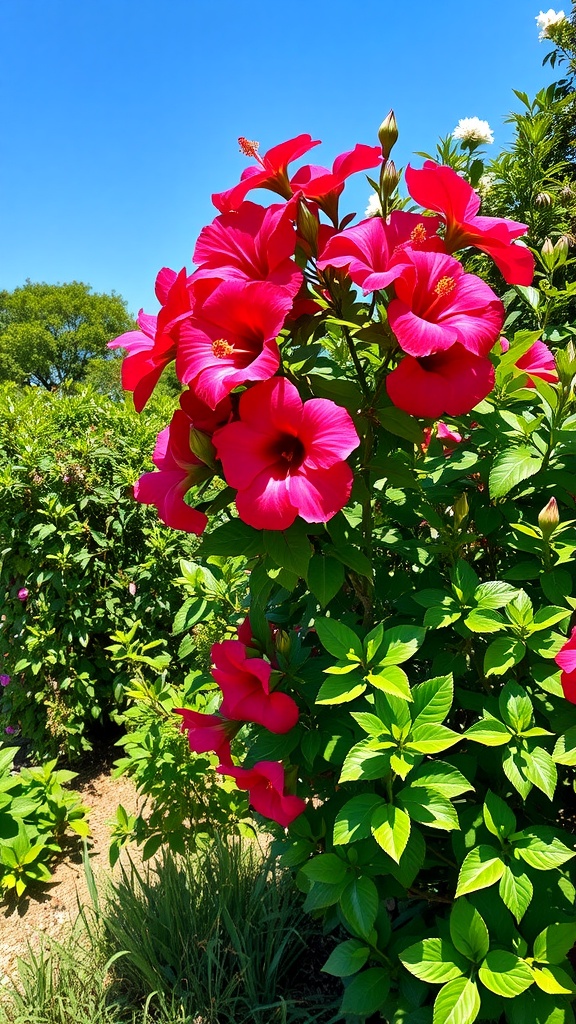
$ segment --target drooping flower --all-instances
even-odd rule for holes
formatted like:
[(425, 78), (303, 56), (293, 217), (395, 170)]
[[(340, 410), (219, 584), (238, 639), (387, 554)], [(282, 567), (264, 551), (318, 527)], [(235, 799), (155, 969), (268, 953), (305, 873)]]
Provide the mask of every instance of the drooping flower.
[(518, 359), (515, 365), (528, 375), (527, 385), (532, 388), (536, 387), (535, 386), (533, 377), (552, 383), (557, 383), (559, 379), (553, 354), (542, 341), (537, 341)]
[[(287, 290), (266, 282), (249, 282), (238, 280), (227, 280), (219, 284), (199, 306), (194, 315), (181, 325), (176, 365), (177, 374), (182, 383), (191, 385), (199, 398), (213, 409), (235, 387), (248, 381), (261, 381), (270, 378), (278, 369), (280, 357), (276, 338), (292, 305), (292, 298)], [(199, 281), (200, 286), (207, 282)]]
[(306, 809), (306, 802), (297, 796), (285, 793), (285, 771), (281, 763), (272, 761), (261, 761), (256, 763), (252, 769), (247, 769), (222, 765), (218, 768), (222, 774), (228, 775), (235, 779), (238, 788), (248, 790), (251, 806), (259, 813), (286, 828)]
[(239, 420), (229, 424), (215, 433), (213, 439), (227, 482), (238, 489), (236, 504), (240, 518), (257, 529), (286, 530), (300, 514), (306, 522), (327, 522), (348, 502), (354, 475), (345, 460), (360, 442), (349, 413), (330, 400), (312, 399), (303, 403), (295, 386), (284, 378), (274, 378), (250, 389), (240, 397)]
[(389, 396), (394, 405), (415, 416), (437, 419), (442, 415), (459, 416), (468, 412), (489, 394), (494, 385), (494, 371), (490, 358), (478, 356), (467, 350), (460, 343), (456, 343), (447, 350), (421, 359), (406, 355), (386, 379), (386, 388)]
[(567, 19), (564, 10), (557, 12), (550, 8), (547, 12), (540, 11), (536, 18), (537, 26), (540, 30), (539, 37), (539, 41), (544, 41), (545, 39), (552, 38), (553, 34), (549, 31)]
[[(435, 433), (435, 437), (442, 445), (444, 457), (452, 454), (456, 448), (463, 440), (463, 436), (455, 429), (451, 429), (447, 424), (440, 420), (437, 425)], [(433, 430), (432, 426), (424, 429), (424, 441), (421, 447), (426, 452), (432, 440)]]
[(134, 405), (137, 412), (142, 412), (165, 367), (175, 359), (179, 326), (192, 312), (193, 295), (188, 286), (189, 280), (185, 267), (178, 273), (165, 267), (156, 278), (156, 294), (163, 307), (157, 316), (139, 312), (137, 319), (140, 330), (127, 332), (110, 342), (108, 348), (124, 348), (128, 353), (122, 363), (122, 385), (124, 390), (133, 392)]
[(243, 202), (236, 211), (218, 216), (201, 231), (194, 250), (193, 259), (200, 268), (193, 273), (195, 281), (205, 278), (228, 280), (236, 278), (242, 281), (267, 281), (288, 291), (291, 296), (296, 295), (302, 282), (302, 273), (293, 259), (296, 241), (290, 204), (274, 204), (267, 208), (250, 202)]
[(174, 713), (182, 716), (182, 731), (187, 732), (189, 744), (191, 751), (198, 753), (214, 752), (219, 758), (221, 764), (232, 765), (230, 745), (231, 738), (238, 730), (239, 724), (230, 722), (218, 715), (204, 714), (185, 708), (175, 708)]
[(445, 221), (446, 231), (444, 239), (446, 250), (450, 253), (467, 246), (473, 246), (490, 255), (508, 284), (527, 285), (531, 283), (534, 271), (534, 256), (523, 244), (514, 245), (514, 240), (528, 231), (527, 225), (501, 218), (477, 216), (480, 205), (480, 198), (470, 185), (449, 166), (439, 165), (432, 161), (425, 161), (423, 168), (419, 170), (407, 166), (405, 174), (407, 187), (410, 194), (421, 206), (440, 214)]
[(457, 126), (452, 133), (452, 138), (460, 141), (464, 144), (493, 144), (494, 140), (493, 133), (487, 121), (474, 117), (460, 119)]
[(572, 703), (576, 703), (576, 627), (574, 627), (569, 638), (555, 657), (555, 662), (562, 670), (560, 682), (566, 699)]
[(451, 256), (435, 252), (422, 252), (406, 250), (403, 255), (405, 260), (395, 281), (396, 298), (388, 306), (388, 319), (402, 349), (409, 354), (418, 357), (426, 356), (448, 349), (457, 341), (475, 355), (487, 355), (500, 333), (505, 315), (503, 304), (488, 285), (475, 275), (465, 273), (461, 264)]
[(401, 273), (407, 250), (419, 250), (444, 252), (443, 242), (436, 233), (440, 222), (439, 218), (412, 214), (401, 211), (394, 211), (386, 222), (380, 217), (372, 217), (333, 236), (326, 244), (317, 263), (318, 269), (322, 271), (329, 267), (347, 267), (349, 276), (353, 282), (363, 288), (365, 294), (376, 289), (385, 288)]
[(247, 156), (255, 158), (258, 162), (242, 171), (240, 183), (230, 189), (219, 194), (212, 194), (212, 203), (223, 214), (237, 209), (251, 190), (255, 188), (265, 188), (274, 192), (287, 199), (291, 197), (293, 193), (289, 183), (287, 170), (288, 164), (303, 155), (316, 145), (320, 144), (320, 140), (314, 141), (309, 134), (303, 134), (269, 149), (262, 157), (258, 154), (259, 144), (242, 137), (238, 139), (241, 151)]
[(380, 146), (372, 146), (357, 144), (353, 150), (339, 155), (334, 161), (332, 170), (316, 165), (305, 165), (296, 172), (289, 183), (295, 194), (300, 194), (317, 203), (332, 220), (337, 225), (338, 198), (344, 189), (345, 182), (352, 174), (375, 167), (382, 161), (382, 151)]
[(272, 667), (265, 659), (248, 657), (247, 647), (240, 640), (228, 640), (212, 645), (211, 655), (214, 666), (212, 674), (223, 694), (223, 700), (219, 710), (223, 717), (237, 721), (252, 722), (263, 726), (273, 733), (282, 734), (291, 730), (298, 720), (298, 708), (294, 700), (287, 694), (269, 689)]

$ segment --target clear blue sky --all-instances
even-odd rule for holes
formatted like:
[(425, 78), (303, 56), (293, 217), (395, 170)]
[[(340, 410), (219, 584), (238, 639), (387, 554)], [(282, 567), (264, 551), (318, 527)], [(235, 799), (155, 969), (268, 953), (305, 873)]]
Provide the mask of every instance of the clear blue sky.
[[(237, 135), (259, 140), (263, 149), (306, 131), (325, 143), (311, 154), (311, 161), (330, 166), (334, 156), (359, 142), (375, 144), (378, 124), (393, 106), (402, 132), (394, 156), (404, 165), (416, 150), (432, 151), (438, 136), (450, 132), (461, 117), (487, 118), (496, 135), (494, 152), (511, 137), (503, 118), (516, 103), (513, 87), (532, 94), (554, 79), (554, 71), (540, 66), (548, 44), (539, 44), (535, 18), (541, 6), (522, 0), (410, 0), (316, 0), (243, 0), (1, 0), (0, 135), (0, 288), (14, 288), (28, 278), (53, 282), (82, 280), (101, 292), (114, 289), (125, 297), (132, 313), (141, 306), (154, 312), (153, 282), (160, 266), (191, 267), (191, 254), (199, 229), (215, 215), (209, 195), (234, 185), (247, 161), (237, 150)], [(347, 187), (342, 208), (363, 212), (370, 189), (361, 174)], [(267, 202), (266, 194), (255, 192), (249, 198)]]

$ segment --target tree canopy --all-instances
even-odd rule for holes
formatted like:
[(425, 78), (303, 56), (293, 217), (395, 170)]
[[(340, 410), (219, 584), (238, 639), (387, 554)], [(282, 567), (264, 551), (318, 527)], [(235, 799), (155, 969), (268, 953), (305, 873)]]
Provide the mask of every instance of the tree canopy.
[(94, 293), (90, 286), (80, 282), (57, 284), (28, 282), (12, 291), (0, 291), (0, 380), (10, 380), (52, 388), (68, 380), (79, 381), (84, 378), (89, 360), (95, 356), (106, 356), (108, 341), (133, 327), (134, 323), (127, 310), (125, 301), (119, 294)]

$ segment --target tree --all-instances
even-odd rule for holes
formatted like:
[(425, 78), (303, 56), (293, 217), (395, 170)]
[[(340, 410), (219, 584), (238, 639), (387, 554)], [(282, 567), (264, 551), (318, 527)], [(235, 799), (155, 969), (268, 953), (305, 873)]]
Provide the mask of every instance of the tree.
[(80, 282), (60, 284), (35, 283), (29, 281), (13, 291), (0, 291), (0, 380), (9, 380), (51, 388), (67, 380), (78, 381), (84, 378), (88, 362), (93, 356), (106, 356), (108, 341), (133, 327), (134, 323), (127, 311), (125, 301), (119, 294), (93, 293), (90, 286)]

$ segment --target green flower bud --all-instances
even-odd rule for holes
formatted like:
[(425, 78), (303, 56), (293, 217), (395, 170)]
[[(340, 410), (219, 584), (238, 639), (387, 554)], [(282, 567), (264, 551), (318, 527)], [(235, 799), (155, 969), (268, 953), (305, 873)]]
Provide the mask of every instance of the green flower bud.
[(393, 147), (398, 139), (398, 129), (397, 124), (393, 110), (390, 111), (380, 126), (378, 133), (378, 137), (381, 144), (384, 159), (387, 160)]
[(545, 540), (549, 539), (558, 527), (560, 521), (558, 507), (556, 500), (553, 496), (541, 511), (538, 517), (538, 524)]

